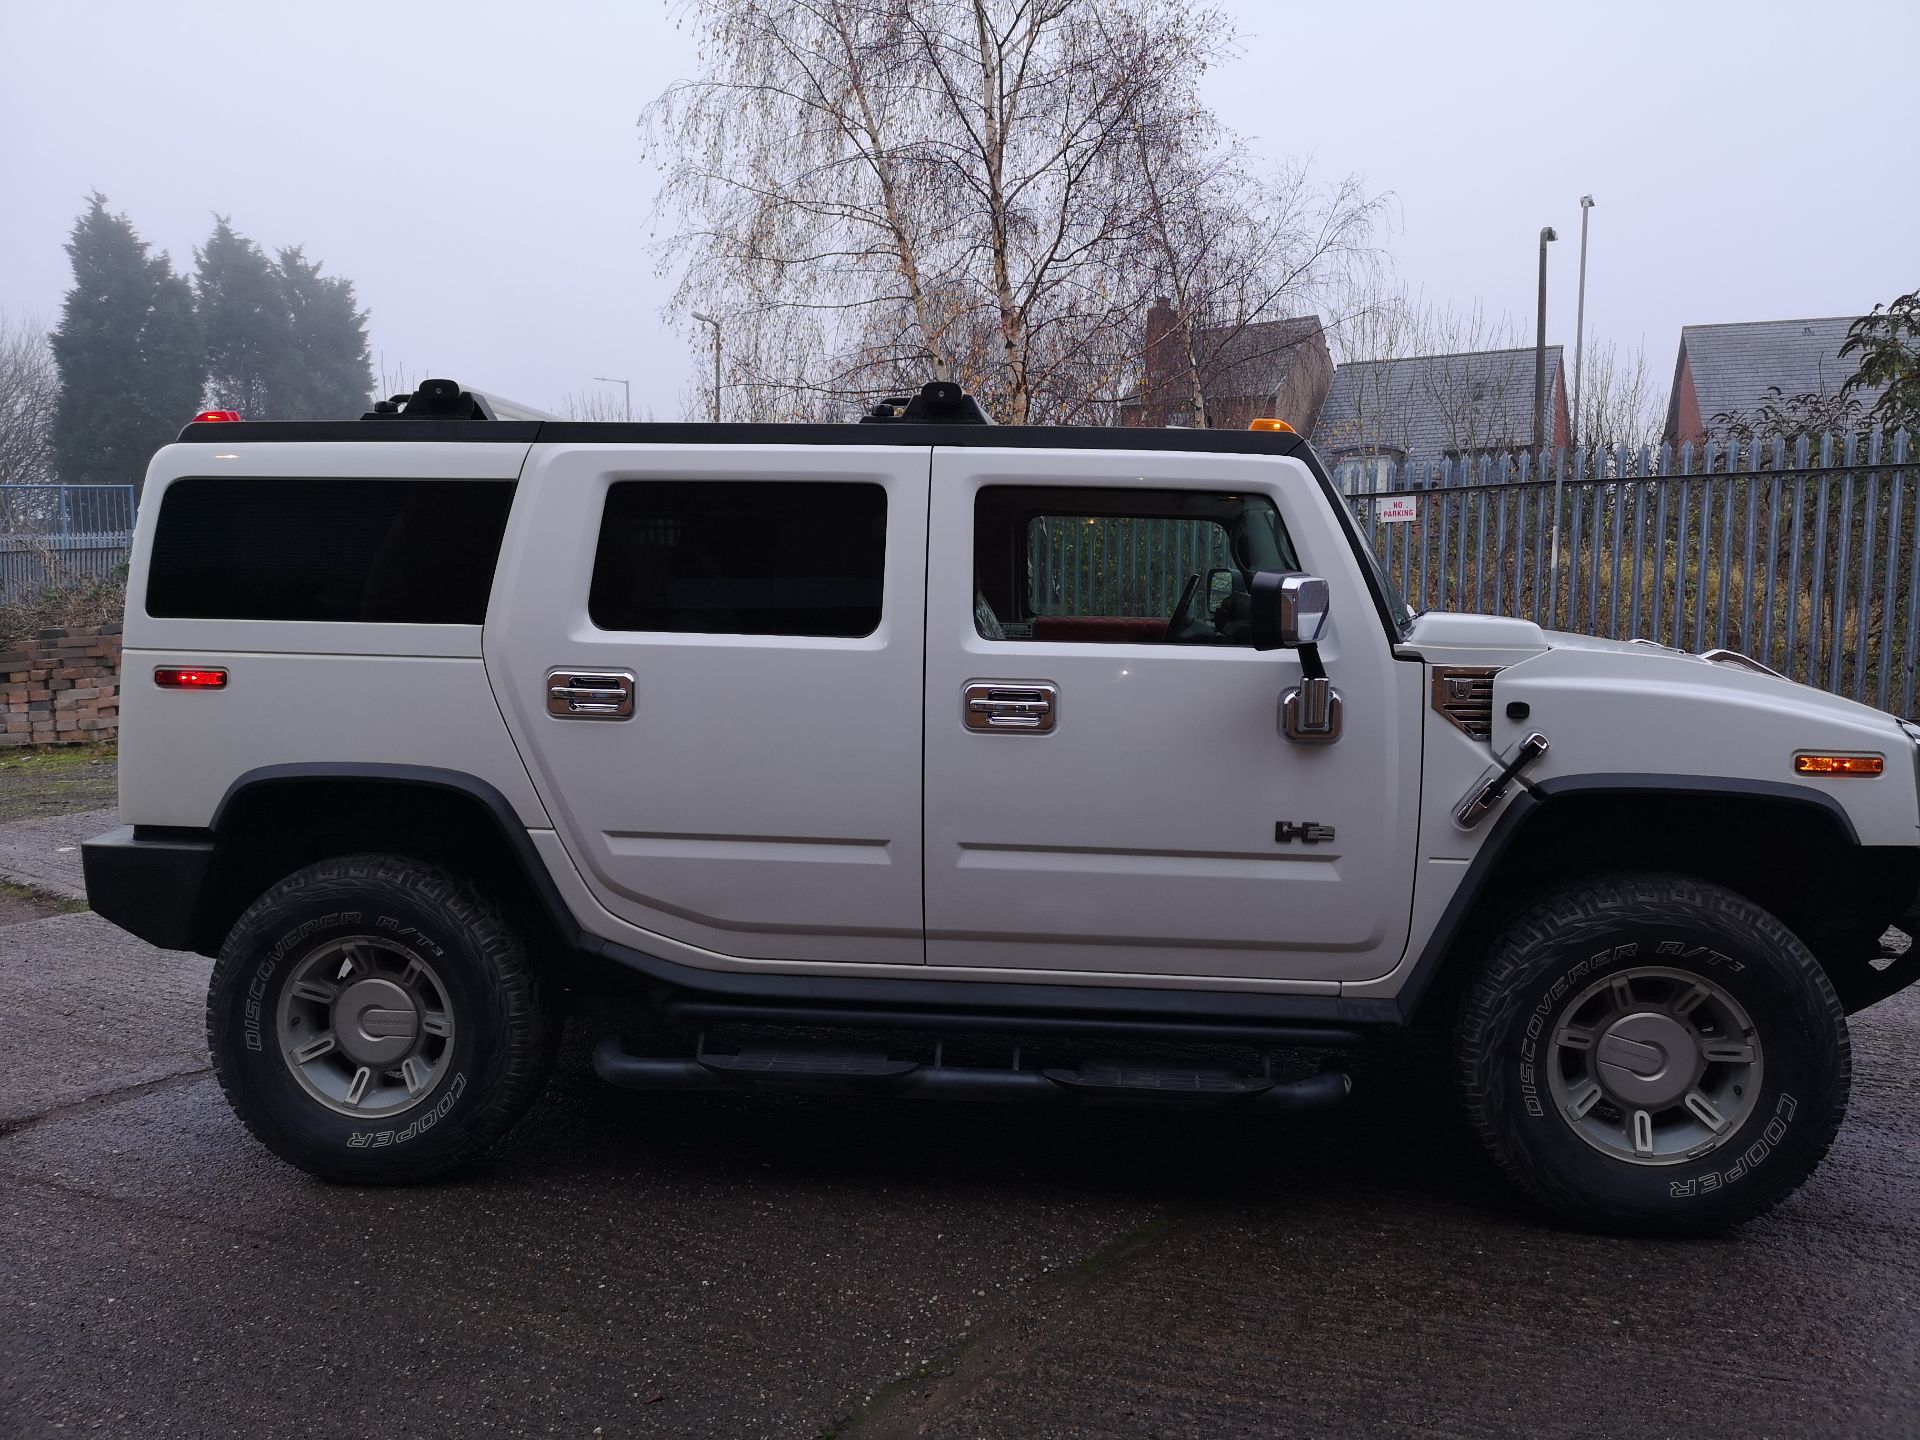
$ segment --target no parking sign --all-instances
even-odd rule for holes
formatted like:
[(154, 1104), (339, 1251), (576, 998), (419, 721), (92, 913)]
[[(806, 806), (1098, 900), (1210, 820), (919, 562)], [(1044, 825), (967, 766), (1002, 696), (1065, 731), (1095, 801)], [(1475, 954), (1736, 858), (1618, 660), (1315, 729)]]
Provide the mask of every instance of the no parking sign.
[(1381, 498), (1376, 504), (1375, 519), (1384, 522), (1411, 522), (1419, 519), (1419, 502), (1416, 496), (1403, 495)]

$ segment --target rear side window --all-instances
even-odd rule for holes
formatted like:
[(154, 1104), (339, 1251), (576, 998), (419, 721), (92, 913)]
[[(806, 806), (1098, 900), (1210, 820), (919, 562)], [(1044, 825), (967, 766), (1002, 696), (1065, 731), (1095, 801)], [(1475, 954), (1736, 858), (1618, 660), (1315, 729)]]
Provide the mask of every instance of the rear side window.
[(621, 481), (609, 487), (589, 599), (589, 618), (601, 630), (858, 638), (873, 633), (881, 621), (887, 492), (873, 483)]
[(187, 477), (168, 487), (162, 501), (150, 564), (146, 612), (155, 617), (295, 621), (455, 624), (482, 624), (515, 485), (505, 481), (221, 477)]

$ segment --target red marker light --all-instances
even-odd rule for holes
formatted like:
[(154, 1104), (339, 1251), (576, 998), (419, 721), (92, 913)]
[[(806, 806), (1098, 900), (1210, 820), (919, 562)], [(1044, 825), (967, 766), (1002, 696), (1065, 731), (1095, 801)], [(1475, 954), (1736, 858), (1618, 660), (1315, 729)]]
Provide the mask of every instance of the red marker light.
[(204, 423), (223, 422), (234, 423), (241, 422), (242, 418), (238, 411), (226, 409), (200, 411), (194, 418), (192, 423)]
[(163, 688), (192, 689), (224, 689), (227, 683), (227, 673), (226, 669), (191, 667), (157, 667), (154, 673), (155, 684)]

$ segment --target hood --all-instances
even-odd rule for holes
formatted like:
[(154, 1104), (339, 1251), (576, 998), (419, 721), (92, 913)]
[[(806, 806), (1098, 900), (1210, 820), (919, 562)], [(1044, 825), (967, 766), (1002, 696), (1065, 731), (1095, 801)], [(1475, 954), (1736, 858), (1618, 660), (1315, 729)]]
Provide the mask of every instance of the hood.
[(1518, 618), (1462, 612), (1427, 611), (1414, 618), (1403, 644), (1431, 663), (1505, 666), (1545, 652), (1552, 647), (1546, 631), (1532, 621)]
[(1670, 683), (1699, 684), (1760, 693), (1797, 692), (1801, 706), (1893, 723), (1893, 716), (1781, 675), (1746, 656), (1724, 649), (1698, 654), (1644, 639), (1616, 640), (1565, 631), (1549, 631), (1526, 619), (1469, 613), (1432, 611), (1415, 618), (1403, 646), (1431, 664), (1471, 666), (1510, 667), (1554, 651), (1570, 660), (1580, 656), (1630, 657), (1646, 664), (1632, 666), (1645, 675), (1667, 677)]

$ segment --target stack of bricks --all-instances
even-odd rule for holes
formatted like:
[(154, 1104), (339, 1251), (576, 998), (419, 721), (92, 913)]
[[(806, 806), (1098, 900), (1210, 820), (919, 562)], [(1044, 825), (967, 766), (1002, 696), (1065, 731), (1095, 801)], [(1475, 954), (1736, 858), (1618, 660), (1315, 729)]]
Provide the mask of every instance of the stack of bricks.
[(4, 730), (0, 732), (0, 747), (110, 741), (116, 736), (122, 639), (119, 625), (42, 630), (8, 646), (0, 656), (0, 702), (4, 702)]

